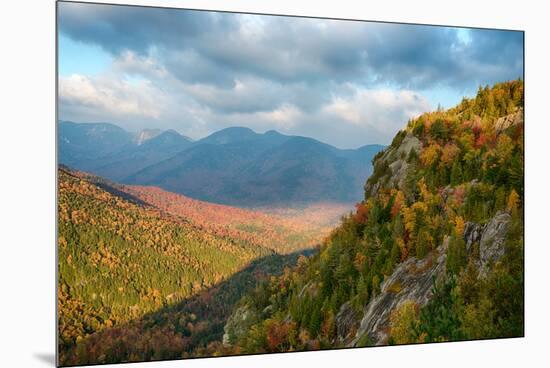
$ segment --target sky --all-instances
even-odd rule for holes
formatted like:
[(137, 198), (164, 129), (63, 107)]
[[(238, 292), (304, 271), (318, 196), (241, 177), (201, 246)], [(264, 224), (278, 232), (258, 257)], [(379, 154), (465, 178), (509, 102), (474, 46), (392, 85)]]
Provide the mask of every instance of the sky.
[(260, 133), (273, 129), (285, 134), (309, 136), (340, 148), (354, 148), (371, 143), (388, 144), (409, 119), (441, 106), (447, 108), (456, 105), (464, 96), (473, 97), (479, 86), (523, 77), (523, 36), (522, 32), (290, 17), (62, 2), (58, 4), (59, 119), (79, 122), (109, 122), (134, 132), (147, 128), (172, 129), (196, 140), (221, 129), (232, 126), (246, 126)]

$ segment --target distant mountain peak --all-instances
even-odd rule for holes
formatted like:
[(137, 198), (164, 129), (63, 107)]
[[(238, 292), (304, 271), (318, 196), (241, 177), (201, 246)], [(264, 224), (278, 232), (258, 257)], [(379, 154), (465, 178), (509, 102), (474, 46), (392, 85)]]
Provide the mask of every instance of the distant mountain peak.
[(265, 132), (264, 135), (274, 135), (279, 136), (284, 135), (275, 130), (269, 130)]
[(165, 130), (163, 133), (163, 134), (167, 134), (182, 135), (180, 134), (176, 131), (177, 130), (172, 129), (167, 129), (169, 130)]
[(137, 134), (135, 138), (135, 142), (138, 146), (142, 144), (146, 141), (157, 136), (163, 132), (159, 129), (143, 129)]
[(204, 143), (223, 144), (231, 143), (239, 141), (250, 139), (257, 137), (259, 134), (255, 132), (250, 128), (244, 127), (234, 126), (236, 127), (230, 127), (217, 131), (200, 140)]

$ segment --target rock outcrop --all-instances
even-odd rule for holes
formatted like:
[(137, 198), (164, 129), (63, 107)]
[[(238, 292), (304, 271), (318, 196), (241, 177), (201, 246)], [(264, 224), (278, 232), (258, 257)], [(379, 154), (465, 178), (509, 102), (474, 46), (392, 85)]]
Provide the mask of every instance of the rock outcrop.
[[(440, 246), (423, 259), (411, 257), (397, 266), (392, 274), (383, 281), (378, 294), (373, 296), (367, 304), (360, 310), (353, 306), (351, 300), (343, 303), (335, 317), (336, 335), (334, 343), (338, 346), (354, 347), (368, 345), (384, 345), (388, 343), (390, 332), (390, 315), (405, 302), (413, 302), (419, 307), (423, 307), (430, 301), (433, 294), (434, 281), (444, 281), (447, 276), (446, 268), (447, 252), (450, 238), (446, 237)], [(500, 210), (485, 224), (466, 222), (463, 235), (468, 255), (474, 256), (480, 278), (486, 277), (496, 262), (502, 258), (506, 251), (506, 238), (511, 218), (510, 214)], [(254, 323), (269, 313), (265, 311), (255, 315), (251, 308), (244, 305), (235, 310), (224, 328), (223, 344), (232, 344), (241, 336), (245, 335)], [(391, 180), (391, 185), (399, 185), (406, 175), (407, 165), (405, 152), (420, 149), (419, 142), (416, 142), (414, 137), (404, 138), (406, 150), (389, 150), (382, 155), (382, 159), (395, 160), (389, 166), (391, 171), (386, 178), (386, 183)], [(304, 297), (306, 293), (314, 299), (317, 295), (316, 284), (310, 281), (300, 290), (299, 297)], [(440, 193), (444, 199), (453, 194), (453, 188), (446, 188)], [(290, 321), (292, 318), (289, 313), (285, 320)], [(477, 181), (473, 180), (469, 185), (476, 185)], [(378, 190), (379, 187), (371, 187), (370, 190)]]
[[(445, 238), (442, 245), (425, 258), (421, 260), (410, 258), (398, 265), (393, 273), (382, 283), (380, 293), (370, 300), (364, 309), (362, 316), (353, 309), (349, 303), (343, 304), (336, 318), (337, 328), (337, 340), (347, 346), (352, 347), (360, 345), (360, 341), (366, 338), (374, 345), (384, 345), (388, 342), (390, 326), (390, 316), (393, 311), (407, 301), (411, 301), (422, 307), (429, 302), (433, 292), (433, 280), (443, 280), (446, 276), (446, 261), (449, 238)], [(505, 212), (499, 212), (485, 225), (469, 222), (465, 224), (464, 237), (469, 253), (473, 249), (473, 245), (477, 243), (479, 247), (479, 259), (477, 263), (480, 277), (485, 277), (493, 264), (499, 261), (506, 251), (505, 242), (511, 216)], [(356, 330), (355, 335), (349, 335)]]
[(386, 165), (389, 169), (387, 173), (373, 182), (366, 182), (365, 190), (368, 195), (375, 195), (380, 188), (398, 188), (402, 190), (405, 184), (405, 180), (409, 166), (407, 162), (407, 158), (411, 151), (415, 150), (418, 154), (423, 146), (419, 139), (409, 132), (404, 137), (400, 144), (396, 147), (390, 146), (377, 161), (376, 165)]
[(439, 279), (445, 275), (446, 251), (448, 247), (448, 237), (441, 246), (424, 259), (420, 260), (412, 257), (398, 265), (393, 274), (382, 283), (380, 293), (376, 296), (366, 305), (364, 314), (356, 334), (346, 345), (351, 347), (358, 346), (358, 342), (366, 336), (374, 345), (386, 345), (389, 335), (389, 325), (390, 315), (392, 311), (406, 301), (413, 301), (420, 306), (427, 304), (432, 294), (434, 279)]
[(232, 314), (227, 321), (224, 327), (224, 333), (222, 341), (224, 345), (229, 345), (235, 343), (240, 337), (245, 335), (253, 324), (258, 321), (258, 317), (254, 311), (245, 304), (237, 308)]
[(466, 248), (469, 255), (472, 251), (474, 244), (479, 243), (483, 232), (484, 226), (474, 222), (466, 222), (464, 230), (464, 235), (463, 237), (466, 244)]
[(355, 309), (349, 301), (342, 305), (337, 315), (335, 320), (337, 335), (337, 341), (340, 343), (344, 343), (354, 337), (356, 333), (359, 326), (359, 322), (361, 318), (361, 316)]
[(497, 135), (509, 128), (513, 126), (520, 125), (524, 124), (524, 111), (520, 108), (517, 112), (507, 115), (498, 119), (495, 124), (495, 130)]
[(480, 254), (479, 265), (480, 275), (482, 276), (486, 275), (490, 267), (490, 265), (498, 261), (505, 253), (505, 244), (506, 236), (511, 218), (509, 214), (505, 212), (498, 212), (487, 224), (484, 229), (480, 239)]

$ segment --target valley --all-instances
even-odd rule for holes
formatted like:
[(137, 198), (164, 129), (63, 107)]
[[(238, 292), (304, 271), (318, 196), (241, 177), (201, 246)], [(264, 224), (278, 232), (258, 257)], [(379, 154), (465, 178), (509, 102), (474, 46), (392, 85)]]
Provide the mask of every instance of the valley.
[[(63, 166), (59, 170), (59, 271), (60, 351), (62, 364), (80, 364), (84, 362), (115, 362), (121, 359), (120, 352), (114, 355), (94, 353), (110, 346), (110, 341), (123, 337), (127, 343), (126, 360), (140, 360), (148, 343), (161, 344), (157, 337), (162, 335), (163, 347), (153, 346), (148, 349), (164, 352), (175, 350), (187, 354), (196, 349), (201, 349), (209, 342), (221, 339), (225, 322), (235, 303), (246, 293), (252, 291), (258, 280), (282, 273), (285, 268), (294, 265), (299, 258), (311, 255), (343, 214), (350, 211), (352, 205), (327, 203), (303, 209), (276, 209), (271, 213), (204, 202), (152, 187), (122, 185), (100, 177)], [(157, 351), (146, 359), (162, 359)]]
[(354, 203), (362, 196), (364, 181), (372, 171), (371, 160), (385, 146), (379, 145), (366, 145), (356, 149), (340, 149), (307, 137), (287, 136), (272, 130), (261, 134), (244, 127), (232, 127), (221, 130), (195, 142), (170, 130), (154, 135), (149, 135), (147, 140), (137, 140), (136, 136), (112, 124), (100, 123), (74, 123), (61, 121), (59, 127), (60, 163), (87, 172), (124, 184), (154, 186), (199, 200), (247, 208), (266, 207), (301, 207), (318, 203)]
[[(480, 88), (477, 95), (450, 109), (425, 113), (407, 123), (389, 145), (342, 151), (308, 138), (285, 136), (275, 132), (260, 134), (241, 128), (226, 129), (203, 139), (203, 143), (191, 142), (173, 132), (146, 133), (137, 141), (110, 125), (89, 126), (83, 136), (73, 132), (69, 141), (80, 141), (78, 152), (67, 146), (60, 146), (63, 165), (59, 169), (59, 348), (62, 365), (125, 362), (228, 355), (523, 336), (523, 205), (524, 201), (523, 164), (523, 81), (517, 80)], [(137, 152), (156, 152), (156, 138), (168, 142), (144, 169), (128, 164), (141, 161)], [(121, 176), (136, 171), (118, 182), (112, 174), (101, 176), (102, 168), (115, 168), (118, 161), (129, 168)], [(94, 148), (83, 148), (107, 130), (120, 137), (118, 147), (110, 137)], [(103, 164), (84, 173), (88, 160)]]

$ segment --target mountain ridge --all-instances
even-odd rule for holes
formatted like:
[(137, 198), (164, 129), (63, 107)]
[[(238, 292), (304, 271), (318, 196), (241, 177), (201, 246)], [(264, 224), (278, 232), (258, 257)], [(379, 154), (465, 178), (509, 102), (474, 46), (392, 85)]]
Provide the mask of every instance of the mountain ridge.
[(355, 212), (345, 217), (320, 247), (320, 251), (285, 274), (259, 284), (255, 290), (237, 303), (226, 324), (223, 340), (208, 353), (225, 355), (259, 352), (275, 352), (370, 346), (511, 337), (524, 336), (523, 275), (523, 82), (518, 80), (480, 89), (476, 97), (464, 100), (454, 108), (424, 114), (410, 121), (395, 137), (392, 144), (374, 157), (374, 172), (366, 182), (364, 200), (357, 204)]
[[(118, 182), (141, 185), (155, 185), (170, 191), (212, 202), (248, 207), (271, 205), (286, 206), (291, 203), (338, 202), (354, 202), (361, 197), (362, 183), (371, 171), (371, 158), (385, 146), (367, 145), (354, 149), (340, 149), (309, 137), (284, 135), (274, 130), (259, 134), (247, 127), (229, 127), (213, 133), (197, 141), (192, 141), (174, 131), (156, 132), (138, 144), (134, 141), (129, 142), (129, 135), (124, 135), (124, 142), (107, 152), (94, 153), (92, 148), (88, 149), (89, 155), (80, 161), (78, 157), (73, 159), (66, 145), (60, 144), (60, 162), (75, 168), (91, 172)], [(83, 134), (87, 136), (89, 129), (83, 122)], [(66, 138), (61, 124), (60, 142)], [(83, 141), (95, 147), (94, 142), (88, 139)], [(265, 167), (272, 167), (272, 171), (265, 171)]]

